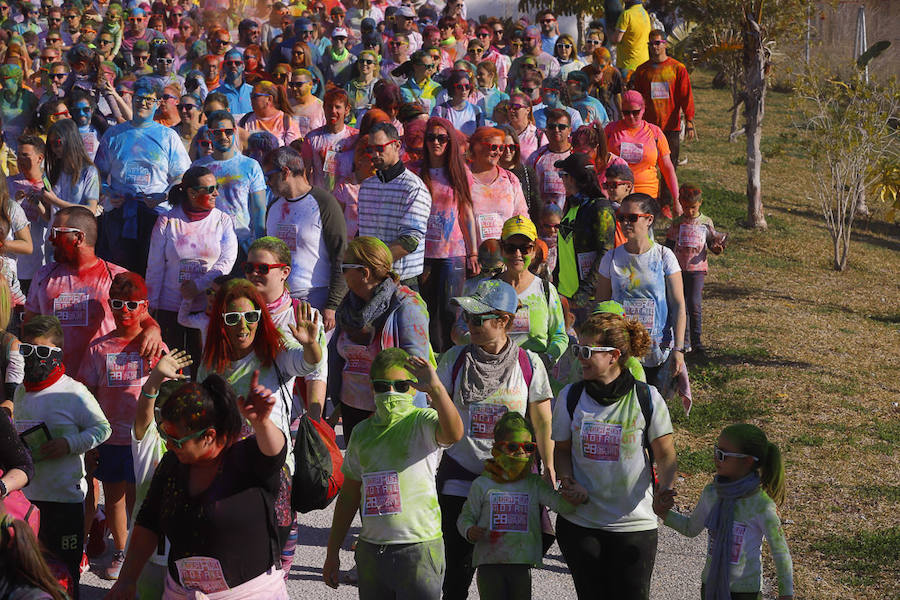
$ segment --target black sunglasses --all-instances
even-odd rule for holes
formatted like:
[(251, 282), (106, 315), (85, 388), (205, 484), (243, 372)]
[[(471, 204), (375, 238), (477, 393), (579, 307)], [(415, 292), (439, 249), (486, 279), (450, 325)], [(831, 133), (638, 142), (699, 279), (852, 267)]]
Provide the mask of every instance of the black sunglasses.
[(377, 393), (386, 393), (393, 390), (400, 393), (404, 393), (408, 392), (413, 382), (410, 380), (386, 380), (374, 379), (372, 382), (373, 390)]

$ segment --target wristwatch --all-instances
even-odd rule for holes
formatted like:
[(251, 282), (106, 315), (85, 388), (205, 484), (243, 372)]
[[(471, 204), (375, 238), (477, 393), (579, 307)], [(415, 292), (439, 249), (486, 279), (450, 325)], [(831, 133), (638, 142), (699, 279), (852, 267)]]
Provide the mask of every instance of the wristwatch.
[(674, 346), (673, 351), (683, 353), (685, 352), (685, 348), (683, 347), (675, 347)]

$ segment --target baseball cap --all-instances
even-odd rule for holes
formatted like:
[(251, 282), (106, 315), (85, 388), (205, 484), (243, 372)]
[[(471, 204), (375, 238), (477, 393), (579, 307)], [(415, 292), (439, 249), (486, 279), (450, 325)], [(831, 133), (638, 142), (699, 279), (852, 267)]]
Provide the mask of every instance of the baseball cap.
[(514, 314), (518, 310), (519, 300), (515, 289), (509, 284), (503, 281), (495, 279), (481, 281), (472, 295), (451, 298), (451, 303), (457, 305), (470, 314), (483, 314), (498, 311)]
[(554, 167), (568, 174), (577, 180), (585, 179), (594, 172), (594, 165), (589, 156), (585, 154), (574, 152), (562, 160), (554, 161)]
[(377, 25), (374, 19), (367, 17), (361, 21), (360, 27), (361, 31), (373, 31)]
[(345, 38), (349, 37), (347, 30), (339, 27), (334, 29), (331, 34), (331, 38), (341, 37)]
[(414, 10), (409, 6), (404, 5), (399, 8), (395, 14), (397, 16), (414, 19), (416, 18), (416, 14)]
[(609, 300), (596, 304), (592, 311), (592, 314), (597, 314), (608, 313), (623, 316), (625, 315), (624, 307), (619, 303), (613, 300)]
[(502, 230), (501, 239), (506, 240), (514, 235), (522, 235), (533, 241), (538, 237), (535, 224), (526, 216), (516, 215), (505, 221)]

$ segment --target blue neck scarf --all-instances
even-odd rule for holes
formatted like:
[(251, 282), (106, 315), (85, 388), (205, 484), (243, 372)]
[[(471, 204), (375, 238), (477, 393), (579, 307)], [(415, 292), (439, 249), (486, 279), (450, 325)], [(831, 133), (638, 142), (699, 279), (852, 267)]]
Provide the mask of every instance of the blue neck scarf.
[(749, 495), (760, 486), (760, 478), (755, 470), (741, 479), (734, 481), (723, 480), (716, 476), (715, 484), (719, 499), (705, 521), (706, 526), (713, 538), (709, 568), (706, 584), (705, 600), (730, 600), (730, 555), (731, 551), (735, 504), (738, 499)]

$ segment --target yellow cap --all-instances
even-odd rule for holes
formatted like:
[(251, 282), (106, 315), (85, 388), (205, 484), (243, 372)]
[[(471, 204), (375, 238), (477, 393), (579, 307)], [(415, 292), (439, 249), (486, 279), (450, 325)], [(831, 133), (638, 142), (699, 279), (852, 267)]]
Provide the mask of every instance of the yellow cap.
[(532, 241), (538, 238), (535, 224), (526, 216), (516, 215), (505, 221), (502, 230), (501, 239), (505, 240), (514, 235), (524, 235)]

